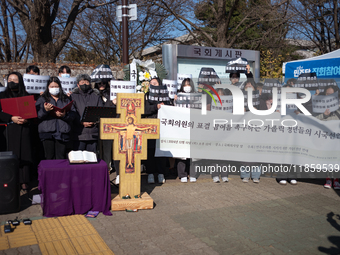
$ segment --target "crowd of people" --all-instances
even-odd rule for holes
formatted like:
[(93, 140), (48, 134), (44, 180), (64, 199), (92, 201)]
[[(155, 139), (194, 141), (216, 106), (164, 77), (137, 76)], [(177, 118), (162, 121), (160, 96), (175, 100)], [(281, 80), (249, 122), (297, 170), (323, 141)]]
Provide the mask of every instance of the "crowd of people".
[[(77, 86), (67, 95), (63, 89), (59, 78), (55, 76), (49, 78), (45, 91), (34, 96), (36, 103), (37, 119), (25, 119), (20, 116), (13, 116), (7, 113), (3, 112), (0, 104), (0, 122), (8, 124), (2, 138), (7, 145), (6, 150), (11, 151), (18, 157), (20, 164), (19, 179), (22, 190), (29, 190), (28, 184), (31, 179), (32, 171), (37, 165), (41, 159), (66, 159), (69, 150), (85, 150), (97, 153), (99, 149), (98, 141), (99, 131), (97, 122), (83, 122), (82, 118), (85, 108), (89, 106), (95, 106), (116, 107), (116, 100), (111, 100), (109, 82), (105, 80), (96, 80), (94, 86), (90, 85), (93, 81), (88, 74), (81, 74), (76, 77)], [(165, 169), (170, 166), (177, 169), (178, 176), (181, 182), (196, 182), (198, 176), (190, 166), (190, 159), (186, 158), (170, 159), (162, 157), (155, 157), (156, 140), (148, 140), (147, 148), (147, 159), (144, 163), (148, 177), (148, 183), (155, 183), (155, 176), (159, 183), (165, 183)], [(149, 83), (150, 87), (149, 92), (145, 93), (145, 108), (143, 118), (157, 118), (158, 110), (164, 105), (173, 105), (174, 101), (170, 99), (167, 93), (159, 95), (168, 89), (159, 78), (152, 78)], [(0, 92), (0, 99), (21, 97), (29, 95), (26, 91), (22, 74), (12, 71), (7, 77), (7, 86), (4, 92)], [(254, 82), (252, 74), (248, 65), (246, 75), (248, 80), (239, 87), (246, 91), (250, 88), (259, 91), (260, 99), (258, 110), (266, 110), (272, 107), (272, 99), (270, 95), (262, 93), (263, 84)], [(252, 178), (254, 183), (260, 183), (261, 168), (258, 163), (240, 162), (242, 182), (247, 183)], [(113, 144), (111, 140), (102, 140), (103, 159), (108, 166), (116, 170), (116, 184), (119, 184), (119, 161), (115, 161), (112, 157)], [(183, 80), (182, 84), (178, 92), (185, 93), (195, 93), (196, 90), (192, 79), (188, 78)], [(315, 117), (321, 120), (340, 120), (340, 111), (332, 112), (327, 111)], [(223, 182), (228, 182), (228, 173), (220, 173), (216, 172), (211, 175), (214, 183), (220, 182), (220, 175)], [(67, 66), (60, 66), (58, 76), (67, 78), (71, 77), (71, 69)], [(240, 73), (230, 73), (230, 81), (232, 85), (239, 86)], [(276, 180), (281, 184), (297, 184), (296, 179), (290, 179), (286, 176)], [(26, 74), (41, 75), (38, 66), (29, 66), (26, 70)], [(325, 95), (339, 91), (338, 87), (330, 86), (325, 88)], [(230, 90), (218, 89), (218, 95), (230, 95)], [(333, 189), (340, 189), (339, 179), (333, 179)], [(330, 178), (326, 180), (325, 188), (332, 188), (332, 182)], [(289, 80), (285, 86), (294, 86), (294, 80)], [(245, 171), (249, 165), (258, 166), (249, 171)], [(59, 110), (69, 106), (67, 111)], [(207, 110), (211, 109), (208, 101)], [(245, 106), (245, 111), (250, 110)]]

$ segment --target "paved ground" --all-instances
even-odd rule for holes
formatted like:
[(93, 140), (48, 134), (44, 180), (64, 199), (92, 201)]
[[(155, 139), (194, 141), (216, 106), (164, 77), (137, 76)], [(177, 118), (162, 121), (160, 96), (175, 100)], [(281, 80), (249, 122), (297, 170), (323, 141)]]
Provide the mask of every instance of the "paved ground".
[[(113, 212), (113, 216), (105, 216), (101, 214), (95, 219), (90, 219), (91, 223), (115, 255), (124, 254), (286, 254), (340, 254), (340, 192), (324, 189), (322, 180), (300, 182), (295, 186), (291, 185), (281, 186), (273, 178), (262, 178), (260, 184), (248, 183), (242, 183), (238, 176), (231, 176), (229, 183), (214, 184), (209, 176), (201, 176), (196, 183), (180, 183), (178, 179), (168, 179), (165, 185), (146, 185), (146, 176), (142, 176), (142, 190), (150, 193), (156, 204), (154, 210), (142, 210), (136, 213), (128, 212)], [(23, 210), (19, 213), (7, 215), (0, 215), (0, 222), (17, 217), (37, 219), (42, 218), (42, 211), (40, 205), (29, 205), (28, 195), (23, 195), (22, 199)], [(0, 251), (0, 254), (41, 254), (38, 245), (4, 250)], [(112, 185), (112, 192), (118, 192), (117, 188)], [(110, 178), (115, 178), (113, 173)]]

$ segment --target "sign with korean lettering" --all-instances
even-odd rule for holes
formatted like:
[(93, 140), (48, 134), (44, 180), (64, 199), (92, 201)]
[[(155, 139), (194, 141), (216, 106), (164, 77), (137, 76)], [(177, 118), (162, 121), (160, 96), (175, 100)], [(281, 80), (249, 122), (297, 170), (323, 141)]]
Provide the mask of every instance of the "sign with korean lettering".
[[(196, 85), (197, 78), (199, 78), (201, 67), (208, 67), (213, 68), (221, 81), (221, 83), (230, 83), (229, 77), (229, 73), (226, 73), (226, 63), (232, 59), (242, 58), (247, 59), (250, 66), (250, 70), (253, 74), (255, 79), (260, 78), (260, 51), (238, 49), (224, 48), (209, 47), (193, 45), (173, 45), (163, 44), (162, 49), (163, 63), (168, 72), (168, 79), (177, 79), (178, 74), (191, 74), (195, 84)], [(240, 80), (241, 82), (246, 79), (245, 73), (240, 73)], [(181, 82), (179, 81), (179, 86)]]
[[(273, 87), (265, 86), (263, 86), (262, 90), (262, 94), (272, 94), (273, 92)], [(277, 89), (277, 93), (280, 94), (281, 92), (281, 87), (278, 87)]]
[(247, 70), (246, 67), (248, 65), (248, 61), (244, 58), (235, 58), (233, 59), (229, 60), (226, 66), (226, 73), (246, 73)]
[(200, 93), (178, 93), (177, 96), (177, 100), (174, 101), (174, 103), (176, 107), (186, 108), (201, 109), (202, 105), (201, 98), (202, 100), (202, 94)]
[(335, 78), (340, 78), (340, 62), (339, 58), (334, 58), (336, 59), (332, 59), (318, 60), (311, 61), (305, 60), (307, 61), (292, 62), (288, 62), (285, 67), (285, 77), (286, 79), (293, 78), (297, 78), (299, 77), (301, 73), (316, 73), (317, 78), (322, 78), (326, 79)]
[(297, 81), (297, 83), (293, 86), (301, 88), (305, 88), (309, 90), (314, 90), (318, 88), (318, 82), (317, 78), (316, 73), (301, 73), (298, 78)]
[(226, 48), (204, 47), (200, 46), (196, 46), (180, 45), (180, 47), (178, 47), (178, 56), (183, 57), (197, 57), (201, 58), (220, 59), (224, 60), (226, 59), (241, 58), (251, 59), (255, 59), (255, 51), (247, 50), (236, 49)]
[[(286, 93), (286, 98), (289, 99), (297, 99), (297, 93)], [(276, 109), (280, 111), (281, 109), (281, 94), (278, 94), (277, 97), (277, 107)], [(297, 110), (297, 108), (295, 104), (286, 104), (286, 109), (289, 110), (293, 110), (293, 111)]]
[(170, 99), (174, 99), (174, 98), (177, 93), (177, 81), (175, 80), (171, 80), (163, 79), (163, 82), (162, 80), (163, 85), (166, 85), (169, 93), (169, 97)]
[(333, 79), (318, 79), (318, 86), (319, 86), (318, 88), (320, 93), (324, 92), (325, 88), (325, 87), (330, 86), (337, 86), (337, 84), (335, 80)]
[(300, 165), (311, 164), (340, 164), (340, 140), (339, 121), (321, 121), (312, 116), (308, 116), (300, 114), (293, 116), (288, 115), (282, 116), (278, 112), (265, 116), (254, 115), (250, 111), (241, 116), (222, 111), (216, 112), (210, 112), (206, 115), (202, 115), (200, 110), (166, 106), (162, 106), (157, 114), (160, 121), (160, 137), (156, 151), (156, 156), (175, 157), (181, 157), (203, 159), (226, 160), (253, 162), (265, 162), (281, 164), (296, 164)]
[(40, 94), (40, 92), (44, 92), (46, 88), (47, 84), (48, 81), (50, 77), (49, 76), (35, 75), (28, 74), (24, 74), (23, 78), (25, 87), (27, 92), (31, 94)]
[[(252, 92), (252, 103), (255, 108), (258, 108), (259, 104), (260, 106), (259, 92), (260, 91), (256, 90)], [(248, 91), (243, 91), (244, 95), (244, 106), (247, 107), (248, 105)]]
[[(211, 111), (223, 111), (230, 112), (230, 114), (233, 110), (233, 96), (231, 95), (220, 95), (220, 100), (221, 98), (222, 105), (220, 104), (214, 104), (212, 101), (211, 107)], [(214, 98), (217, 103), (218, 101), (218, 99), (216, 95), (213, 95)]]
[(264, 83), (264, 87), (281, 87), (281, 85), (278, 80), (274, 79), (266, 79)]
[(110, 83), (110, 100), (116, 99), (117, 93), (136, 93), (136, 82), (134, 81), (121, 81), (111, 80)]
[(316, 113), (324, 113), (328, 108), (330, 112), (333, 112), (339, 109), (339, 103), (338, 92), (336, 92), (330, 95), (313, 95), (312, 98), (312, 102), (313, 112)]
[(67, 93), (72, 92), (72, 91), (76, 86), (77, 88), (77, 84), (76, 77), (65, 78), (63, 77), (58, 77), (61, 83), (62, 88), (66, 94)]
[(136, 63), (134, 62), (130, 64), (130, 81), (134, 81), (137, 82), (137, 70)]

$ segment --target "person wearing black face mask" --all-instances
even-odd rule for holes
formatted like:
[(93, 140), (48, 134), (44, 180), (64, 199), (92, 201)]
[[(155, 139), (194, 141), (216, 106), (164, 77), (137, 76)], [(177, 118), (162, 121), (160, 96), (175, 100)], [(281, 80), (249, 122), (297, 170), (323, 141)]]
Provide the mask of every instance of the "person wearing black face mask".
[(91, 85), (84, 83), (86, 84), (79, 85), (79, 88), (85, 93), (91, 89)]
[(84, 111), (87, 106), (104, 106), (104, 103), (97, 89), (92, 89), (91, 84), (91, 79), (89, 75), (85, 74), (77, 75), (77, 87), (73, 91), (71, 95), (72, 100), (74, 101), (73, 104), (79, 116), (76, 119), (75, 128), (73, 136), (75, 150), (84, 150), (91, 151), (96, 153), (97, 147), (98, 135), (98, 127), (96, 123), (92, 122), (82, 122), (81, 118), (83, 115)]
[[(33, 162), (31, 151), (32, 151), (30, 138), (31, 138), (29, 123), (28, 119), (24, 119), (20, 116), (13, 116), (9, 114), (3, 112), (0, 105), (0, 122), (8, 123), (7, 130), (7, 135), (8, 136), (4, 135), (8, 141), (0, 141), (4, 144), (8, 144), (7, 151), (11, 151), (18, 157), (19, 161), (19, 179), (21, 186), (24, 191), (28, 191), (28, 184), (30, 180), (30, 167)], [(23, 78), (21, 74), (17, 72), (13, 72), (8, 75), (7, 84), (8, 84), (6, 90), (0, 94), (0, 99), (9, 98), (20, 97), (29, 95), (26, 91), (24, 85)]]
[(7, 84), (7, 85), (9, 89), (13, 92), (18, 92), (19, 88), (19, 83), (17, 83), (13, 81), (12, 81)]

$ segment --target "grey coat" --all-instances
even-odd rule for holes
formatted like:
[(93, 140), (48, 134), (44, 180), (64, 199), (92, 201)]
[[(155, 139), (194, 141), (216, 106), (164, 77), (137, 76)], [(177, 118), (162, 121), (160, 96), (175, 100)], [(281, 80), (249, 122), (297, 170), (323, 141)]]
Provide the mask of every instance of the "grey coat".
[(96, 123), (94, 126), (85, 128), (82, 123), (81, 119), (83, 115), (84, 111), (87, 106), (97, 106), (101, 107), (105, 105), (97, 89), (90, 89), (85, 93), (77, 87), (76, 87), (71, 95), (72, 100), (74, 101), (73, 104), (75, 108), (78, 115), (75, 122), (75, 140), (84, 141), (98, 140), (98, 126)]

